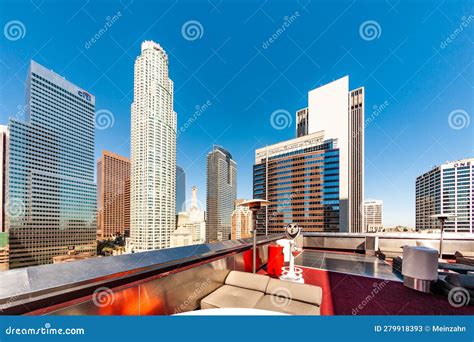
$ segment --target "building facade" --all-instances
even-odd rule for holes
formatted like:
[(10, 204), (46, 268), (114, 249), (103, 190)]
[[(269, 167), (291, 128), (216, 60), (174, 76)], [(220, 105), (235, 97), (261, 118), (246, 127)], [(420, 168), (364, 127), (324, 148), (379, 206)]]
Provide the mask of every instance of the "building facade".
[(179, 166), (176, 166), (176, 213), (179, 213), (181, 211), (185, 211), (187, 210), (186, 205), (186, 188), (185, 173), (183, 168)]
[(114, 153), (107, 151), (102, 151), (102, 155), (97, 164), (97, 208), (98, 212), (97, 227), (97, 231), (98, 239), (107, 239), (118, 234), (128, 236), (129, 233), (126, 221), (130, 214), (130, 207), (126, 197), (126, 183), (130, 176), (130, 163), (129, 159)]
[(141, 53), (135, 61), (134, 78), (134, 100), (131, 107), (131, 160), (130, 205), (131, 209), (130, 220), (130, 237), (135, 251), (145, 251), (170, 247), (170, 235), (176, 227), (176, 135), (177, 116), (173, 109), (173, 83), (168, 74), (168, 56), (160, 45), (151, 41), (144, 41), (141, 46)]
[[(192, 236), (192, 244), (197, 244), (204, 243), (206, 238), (205, 229), (206, 229), (205, 214), (204, 210), (199, 204), (197, 198), (197, 187), (193, 186), (192, 190), (192, 194), (190, 208), (186, 211), (178, 212), (177, 229), (178, 229), (182, 228), (190, 232)], [(181, 233), (183, 230), (181, 229)]]
[(6, 232), (5, 217), (5, 202), (6, 190), (7, 178), (6, 180), (7, 172), (8, 148), (8, 126), (1, 125), (0, 128), (0, 226), (0, 233)]
[(31, 60), (27, 81), (27, 118), (25, 122), (10, 118), (9, 127), (9, 148), (6, 207), (6, 224), (10, 240), (10, 268), (14, 268), (52, 263), (55, 256), (67, 254), (71, 250), (96, 254), (96, 187), (94, 180), (95, 106), (95, 97), (59, 75)]
[(290, 223), (296, 223), (306, 232), (338, 232), (340, 225), (340, 211), (339, 186), (340, 182), (339, 167), (339, 150), (337, 140), (331, 139), (326, 140), (323, 132), (318, 132), (256, 150), (253, 180), (253, 198), (265, 199), (271, 202), (267, 207), (259, 211), (257, 215), (257, 234), (262, 235), (283, 232), (286, 225)]
[(438, 220), (430, 216), (437, 214), (451, 214), (456, 217), (445, 222), (445, 230), (446, 232), (474, 233), (474, 158), (468, 158), (457, 161), (444, 163), (421, 175), (416, 180), (416, 230), (435, 229), (440, 229)]
[(231, 238), (232, 240), (249, 238), (252, 237), (252, 227), (253, 223), (252, 218), (252, 213), (247, 206), (240, 206), (241, 202), (242, 203), (246, 201), (244, 199), (240, 199), (235, 202), (235, 209), (232, 214), (232, 225)]
[(349, 76), (342, 78), (312, 90), (308, 94), (308, 107), (297, 112), (297, 136), (323, 131), (326, 139), (337, 139), (339, 153), (339, 169), (340, 173), (339, 196), (340, 205), (339, 231), (344, 232), (363, 232), (363, 211), (361, 207), (364, 197), (364, 88), (359, 88), (352, 91), (349, 90)]
[(231, 216), (234, 209), (234, 203), (237, 197), (237, 165), (228, 151), (219, 146), (214, 146), (213, 150), (207, 155), (207, 185), (206, 210), (207, 214), (206, 229), (206, 242), (229, 240), (231, 236)]
[(375, 200), (369, 199), (371, 200), (365, 200), (363, 204), (363, 216), (364, 220), (363, 227), (363, 232), (371, 232), (369, 233), (380, 231), (383, 229), (383, 202), (380, 200)]

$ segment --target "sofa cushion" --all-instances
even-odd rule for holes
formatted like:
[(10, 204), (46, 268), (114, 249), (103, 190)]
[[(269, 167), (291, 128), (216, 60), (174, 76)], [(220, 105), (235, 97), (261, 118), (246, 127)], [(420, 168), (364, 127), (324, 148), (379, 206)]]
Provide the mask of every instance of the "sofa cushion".
[(201, 300), (201, 309), (222, 308), (254, 308), (256, 304), (264, 295), (264, 293), (233, 286), (228, 285), (224, 285)]
[(279, 297), (270, 295), (266, 295), (260, 299), (254, 308), (257, 309), (272, 311), (275, 311), (292, 315), (320, 315), (320, 309), (318, 306), (306, 303), (301, 302), (287, 298)]
[(256, 274), (244, 272), (235, 271), (231, 271), (228, 275), (225, 281), (225, 284), (239, 287), (251, 290), (259, 291), (263, 293), (266, 289), (270, 277), (263, 275)]
[(270, 279), (266, 290), (266, 294), (278, 296), (283, 298), (287, 298), (308, 303), (311, 304), (320, 306), (322, 301), (322, 289), (317, 286), (292, 282), (275, 279)]

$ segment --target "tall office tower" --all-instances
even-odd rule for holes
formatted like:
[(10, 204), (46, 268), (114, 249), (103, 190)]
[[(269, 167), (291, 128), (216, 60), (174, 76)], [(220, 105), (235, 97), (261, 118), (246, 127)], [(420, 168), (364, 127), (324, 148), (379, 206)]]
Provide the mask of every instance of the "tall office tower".
[(8, 154), (8, 126), (1, 125), (0, 128), (0, 226), (0, 233), (4, 232), (6, 231), (5, 220), (5, 199), (6, 181), (6, 177)]
[(474, 208), (473, 204), (474, 196), (474, 158), (467, 158), (462, 160), (451, 162), (447, 162), (423, 174), (416, 179), (416, 230), (431, 229), (440, 229), (439, 222), (430, 216), (437, 214), (454, 214), (454, 218), (446, 221), (445, 228), (446, 232), (455, 232), (474, 233)]
[(286, 225), (290, 223), (296, 223), (306, 232), (338, 232), (340, 227), (340, 201), (339, 196), (340, 172), (339, 168), (340, 154), (337, 139), (325, 139), (324, 132), (317, 132), (256, 150), (253, 180), (253, 192), (254, 198), (265, 199), (272, 203), (266, 208), (259, 211), (257, 215), (257, 234), (262, 235), (283, 232)]
[(130, 178), (128, 178), (125, 182), (124, 207), (129, 209), (124, 213), (124, 233), (126, 237), (130, 237)]
[(252, 226), (253, 222), (252, 217), (252, 213), (247, 206), (240, 206), (241, 202), (242, 203), (246, 201), (244, 199), (240, 199), (235, 201), (235, 209), (232, 214), (232, 223), (231, 240), (248, 238), (252, 237)]
[(130, 176), (130, 163), (129, 159), (114, 153), (107, 151), (102, 151), (102, 155), (97, 164), (97, 198), (98, 214), (97, 231), (98, 239), (106, 239), (118, 234), (125, 235), (126, 231), (126, 217), (130, 212), (130, 208), (126, 201), (126, 182)]
[(186, 190), (185, 173), (183, 168), (179, 166), (176, 166), (176, 213), (179, 213), (181, 211), (185, 211), (187, 210), (186, 205)]
[(380, 231), (383, 227), (383, 217), (382, 213), (383, 207), (383, 202), (380, 200), (365, 200), (363, 203), (363, 215), (364, 219), (363, 228), (363, 232), (369, 232), (371, 233)]
[(352, 232), (362, 232), (363, 219), (361, 208), (364, 196), (364, 88), (359, 88), (349, 92), (349, 76), (342, 78), (312, 90), (308, 94), (308, 107), (297, 112), (297, 136), (323, 131), (326, 139), (337, 139), (339, 152), (340, 183), (339, 188), (340, 214), (339, 222), (341, 231)]
[(131, 239), (135, 252), (166, 248), (170, 246), (170, 234), (175, 230), (176, 210), (176, 134), (177, 116), (173, 109), (173, 83), (168, 74), (168, 56), (160, 45), (151, 41), (144, 41), (141, 46), (141, 55), (135, 60), (134, 79), (134, 100), (131, 107), (131, 200), (130, 231)]
[(10, 268), (14, 268), (52, 263), (55, 256), (66, 254), (72, 250), (96, 254), (96, 186), (94, 182), (95, 97), (57, 74), (31, 60), (27, 83), (27, 123), (10, 118), (9, 127), (9, 152), (6, 221), (10, 239)]
[(181, 231), (176, 234), (182, 235), (186, 230), (190, 232), (192, 236), (192, 244), (204, 243), (206, 235), (205, 234), (206, 223), (205, 222), (205, 213), (203, 209), (199, 207), (197, 199), (197, 187), (193, 185), (192, 190), (191, 204), (187, 211), (183, 211), (178, 214), (177, 230), (178, 228)]
[(207, 208), (206, 237), (207, 242), (221, 241), (230, 239), (231, 235), (231, 216), (234, 209), (234, 203), (237, 197), (237, 165), (228, 151), (219, 146), (214, 146), (213, 150), (207, 155), (207, 193), (206, 204)]

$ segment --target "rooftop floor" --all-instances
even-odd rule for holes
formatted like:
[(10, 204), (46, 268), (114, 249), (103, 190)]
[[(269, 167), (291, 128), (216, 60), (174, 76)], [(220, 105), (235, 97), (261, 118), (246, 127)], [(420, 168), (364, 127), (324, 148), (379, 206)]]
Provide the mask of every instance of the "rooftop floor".
[(379, 258), (362, 254), (346, 253), (325, 252), (310, 250), (305, 250), (295, 258), (295, 264), (299, 266), (343, 273), (346, 274), (357, 275), (385, 280), (398, 281), (402, 281), (401, 276), (392, 272), (392, 266)]

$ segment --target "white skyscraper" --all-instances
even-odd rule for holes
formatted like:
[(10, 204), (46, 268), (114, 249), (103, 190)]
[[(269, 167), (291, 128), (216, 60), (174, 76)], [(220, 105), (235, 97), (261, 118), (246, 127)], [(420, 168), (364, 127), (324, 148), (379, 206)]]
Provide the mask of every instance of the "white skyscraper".
[(177, 118), (173, 108), (173, 83), (168, 74), (168, 56), (160, 45), (152, 41), (144, 41), (141, 46), (141, 55), (135, 60), (134, 79), (134, 100), (131, 107), (131, 138), (130, 227), (131, 241), (135, 251), (143, 251), (170, 247), (170, 234), (175, 230), (176, 210), (176, 130)]

